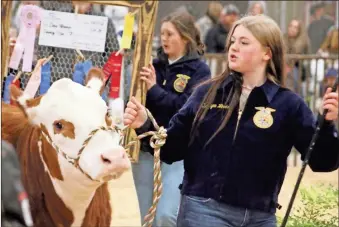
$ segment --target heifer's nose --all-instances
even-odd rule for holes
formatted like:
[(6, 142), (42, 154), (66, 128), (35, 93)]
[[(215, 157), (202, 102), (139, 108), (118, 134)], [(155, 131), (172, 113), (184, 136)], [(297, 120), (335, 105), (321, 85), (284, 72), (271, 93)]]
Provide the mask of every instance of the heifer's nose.
[(122, 160), (126, 158), (126, 155), (124, 151), (122, 154), (116, 155), (111, 155), (103, 154), (102, 153), (101, 158), (104, 164), (109, 165), (115, 162), (116, 161), (118, 161), (118, 159), (122, 159)]
[(115, 148), (109, 152), (102, 153), (101, 156), (101, 160), (109, 172), (110, 171), (123, 171), (129, 168), (129, 160), (127, 155), (125, 151), (122, 147), (117, 147), (119, 148)]

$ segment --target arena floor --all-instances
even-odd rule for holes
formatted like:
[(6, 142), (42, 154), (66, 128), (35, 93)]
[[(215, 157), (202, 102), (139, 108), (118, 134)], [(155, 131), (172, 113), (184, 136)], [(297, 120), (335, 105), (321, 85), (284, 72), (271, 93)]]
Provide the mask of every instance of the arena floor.
[[(116, 181), (112, 181), (110, 184), (111, 189), (115, 191), (114, 196), (111, 200), (113, 206), (113, 210), (114, 216), (113, 225), (121, 227), (124, 226), (140, 226), (140, 217), (138, 205), (137, 197), (133, 181), (132, 172), (130, 171), (125, 174), (120, 179)], [(284, 213), (285, 214), (288, 203), (293, 191), (300, 169), (300, 167), (289, 167), (288, 169), (283, 187), (279, 197), (279, 202), (282, 206), (282, 209), (277, 211), (277, 215), (283, 217)], [(307, 186), (313, 185), (319, 183), (332, 184), (338, 186), (338, 171), (330, 173), (314, 173), (307, 167), (304, 177), (302, 181), (302, 185)], [(298, 195), (294, 205), (296, 206), (299, 204), (298, 199)]]

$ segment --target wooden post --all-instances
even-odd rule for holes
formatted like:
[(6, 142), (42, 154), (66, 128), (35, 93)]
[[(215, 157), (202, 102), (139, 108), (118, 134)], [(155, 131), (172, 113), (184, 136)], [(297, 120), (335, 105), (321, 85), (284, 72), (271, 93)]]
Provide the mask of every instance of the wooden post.
[[(142, 67), (146, 66), (150, 63), (152, 51), (152, 43), (155, 26), (156, 19), (158, 8), (158, 1), (152, 1), (148, 0), (143, 4), (139, 14), (138, 33), (137, 33), (135, 50), (133, 58), (133, 65), (131, 87), (130, 93), (130, 97), (134, 96), (138, 100), (144, 105), (146, 102), (146, 88), (145, 83), (140, 80), (139, 72), (140, 72)], [(130, 151), (130, 155), (132, 159), (132, 162), (138, 162), (139, 156), (140, 144), (138, 140), (131, 148)], [(134, 130), (129, 129), (126, 133), (125, 140), (125, 144), (127, 144), (131, 141), (136, 140), (136, 135)]]
[(7, 71), (9, 52), (9, 34), (11, 21), (12, 13), (12, 1), (1, 1), (1, 11), (2, 9), (1, 16), (2, 25), (1, 30), (1, 41), (2, 45), (1, 56), (1, 90), (3, 89), (2, 86), (4, 77), (7, 75)]

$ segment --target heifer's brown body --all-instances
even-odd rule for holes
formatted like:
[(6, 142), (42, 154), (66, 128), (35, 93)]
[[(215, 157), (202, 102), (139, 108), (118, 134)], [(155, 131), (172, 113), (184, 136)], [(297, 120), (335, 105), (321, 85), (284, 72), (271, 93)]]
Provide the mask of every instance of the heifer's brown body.
[[(38, 139), (42, 129), (30, 124), (22, 109), (16, 106), (12, 106), (2, 103), (2, 139), (11, 143), (15, 146), (18, 153), (21, 164), (22, 178), (23, 182), (28, 194), (34, 223), (34, 227), (71, 226), (74, 220), (74, 217), (72, 212), (59, 197), (54, 189), (50, 176), (60, 180), (64, 180), (58, 164), (56, 151), (50, 146), (46, 140), (43, 140), (42, 149), (42, 156), (48, 169), (49, 173), (46, 172), (44, 165), (40, 157), (38, 146)], [(111, 215), (112, 211), (109, 200), (109, 193), (106, 183), (97, 189), (95, 194), (86, 212), (82, 225), (88, 227), (109, 226), (111, 219)]]

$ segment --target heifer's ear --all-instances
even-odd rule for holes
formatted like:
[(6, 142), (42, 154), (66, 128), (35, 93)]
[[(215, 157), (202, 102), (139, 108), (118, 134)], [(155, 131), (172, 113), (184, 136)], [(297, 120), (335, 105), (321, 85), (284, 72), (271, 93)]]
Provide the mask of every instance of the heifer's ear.
[(115, 98), (117, 99), (111, 100), (109, 102), (109, 109), (111, 117), (112, 117), (113, 123), (114, 124), (122, 127), (123, 125), (123, 120), (124, 108), (124, 104), (123, 99), (119, 98)]
[(105, 75), (102, 69), (96, 67), (92, 67), (89, 71), (85, 80), (85, 81), (84, 85), (87, 87), (96, 91), (97, 91), (101, 96), (104, 90), (105, 82)]
[(25, 111), (25, 112), (30, 118), (34, 118), (35, 114), (35, 111), (32, 109), (30, 108), (38, 106), (40, 104), (41, 98), (44, 96), (40, 96), (36, 98), (31, 98), (26, 94), (19, 88), (14, 85), (10, 85), (10, 89), (11, 99), (14, 103), (16, 105), (22, 107)]
[(17, 87), (13, 84), (11, 84), (10, 87), (10, 97), (13, 101), (17, 101), (19, 97), (23, 95), (23, 91), (19, 88)]

